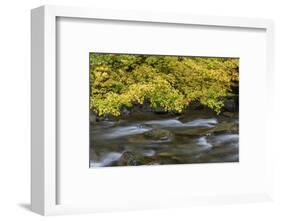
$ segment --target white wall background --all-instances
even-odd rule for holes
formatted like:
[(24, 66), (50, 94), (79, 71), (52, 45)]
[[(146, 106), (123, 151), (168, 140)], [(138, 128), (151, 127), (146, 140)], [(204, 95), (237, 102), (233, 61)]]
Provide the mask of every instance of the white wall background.
[(230, 1), (218, 0), (136, 0), (54, 0), (10, 0), (1, 2), (0, 15), (0, 86), (0, 202), (0, 220), (16, 220), (20, 219), (31, 220), (43, 220), (47, 219), (58, 220), (75, 220), (79, 219), (88, 220), (135, 220), (209, 220), (223, 221), (242, 220), (281, 220), (281, 214), (281, 170), (281, 145), (276, 144), (275, 152), (276, 160), (275, 175), (276, 199), (274, 203), (245, 204), (205, 207), (194, 207), (164, 210), (92, 214), (86, 215), (63, 216), (46, 218), (33, 213), (29, 211), (30, 181), (30, 9), (45, 4), (80, 6), (85, 6), (101, 8), (144, 10), (160, 12), (171, 12), (196, 14), (253, 17), (270, 18), (275, 20), (275, 75), (276, 83), (275, 90), (278, 97), (274, 111), (276, 122), (272, 125), (274, 134), (279, 137), (281, 121), (281, 95), (281, 69), (281, 47), (279, 39), (281, 39), (281, 15), (277, 0), (234, 0)]

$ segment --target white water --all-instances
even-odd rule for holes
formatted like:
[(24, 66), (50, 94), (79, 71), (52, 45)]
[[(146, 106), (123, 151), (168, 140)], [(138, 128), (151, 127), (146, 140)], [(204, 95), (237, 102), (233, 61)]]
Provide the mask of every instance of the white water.
[(169, 127), (173, 128), (190, 127), (212, 127), (219, 122), (214, 118), (209, 118), (211, 119), (198, 119), (184, 123), (176, 119), (168, 119), (156, 120), (146, 121), (141, 124), (136, 124), (128, 126), (121, 126), (117, 128), (109, 129), (107, 133), (103, 135), (103, 138), (107, 138), (111, 139), (126, 136), (141, 134), (148, 131), (152, 130), (152, 128), (146, 127), (147, 126), (153, 126), (153, 125), (164, 128), (169, 128)]
[(145, 122), (144, 124), (147, 125), (156, 125), (164, 127), (212, 127), (219, 122), (216, 120), (218, 119), (212, 118), (208, 119), (198, 119), (194, 120), (184, 123), (176, 119), (158, 120), (154, 120)]
[(146, 156), (154, 156), (156, 152), (155, 150), (145, 150), (144, 152), (143, 150), (143, 155)]
[(237, 147), (238, 149), (239, 139), (239, 135), (237, 134), (225, 134), (223, 135), (217, 135), (214, 139), (214, 143), (215, 145), (219, 145), (227, 143), (232, 143), (234, 144), (233, 147)]
[(207, 142), (207, 140), (205, 136), (198, 138), (197, 143), (197, 144), (205, 150), (208, 150), (212, 148), (212, 145), (211, 144)]
[(99, 162), (91, 161), (90, 163), (90, 167), (101, 167), (109, 165), (113, 162), (119, 160), (119, 159), (122, 155), (122, 153), (115, 152), (111, 152), (109, 153), (102, 158)]
[(113, 129), (106, 134), (105, 137), (108, 138), (115, 138), (125, 136), (133, 135), (137, 134), (141, 134), (147, 131), (153, 130), (151, 128), (147, 128), (138, 126), (127, 126), (125, 127), (121, 127)]
[(182, 127), (184, 124), (178, 120), (176, 119), (167, 119), (165, 120), (157, 120), (147, 121), (143, 123), (146, 125), (155, 125), (165, 127)]
[(212, 127), (216, 124), (218, 123), (217, 119), (213, 118), (209, 119), (197, 119), (183, 124), (186, 126), (189, 127)]

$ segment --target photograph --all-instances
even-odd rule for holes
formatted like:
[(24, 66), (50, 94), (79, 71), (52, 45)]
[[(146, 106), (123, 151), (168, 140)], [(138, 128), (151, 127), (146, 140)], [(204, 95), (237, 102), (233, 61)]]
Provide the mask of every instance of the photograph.
[(89, 58), (89, 161), (90, 168), (124, 166), (140, 166), (211, 163), (222, 163), (239, 162), (239, 57), (212, 57), (180, 55), (117, 54), (113, 53), (89, 52)]

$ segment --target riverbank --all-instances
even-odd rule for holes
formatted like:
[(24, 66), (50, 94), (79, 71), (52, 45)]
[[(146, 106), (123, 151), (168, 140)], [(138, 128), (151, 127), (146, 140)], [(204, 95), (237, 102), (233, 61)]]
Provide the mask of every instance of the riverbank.
[[(132, 115), (135, 116), (144, 114), (151, 117), (151, 113), (156, 115), (155, 116), (159, 115), (163, 115), (171, 117), (189, 115), (191, 112), (196, 111), (202, 112), (202, 111), (206, 113), (209, 112), (216, 115), (216, 113), (208, 107), (204, 106), (198, 102), (194, 102), (190, 103), (186, 109), (181, 112), (183, 113), (172, 112), (168, 112), (166, 111), (162, 108), (157, 108), (155, 109), (151, 108), (150, 104), (147, 100), (142, 104), (133, 104), (132, 108), (122, 107), (121, 110), (121, 115), (117, 117), (113, 116), (109, 114), (105, 114), (104, 116), (97, 116), (96, 112), (90, 111), (90, 123), (93, 124), (96, 122), (105, 121), (117, 121), (121, 119), (125, 119)], [(238, 95), (234, 95), (236, 96), (228, 97), (224, 98), (224, 104), (220, 114), (218, 115), (224, 115), (230, 117), (234, 114), (232, 113), (238, 113), (239, 109), (239, 99)]]

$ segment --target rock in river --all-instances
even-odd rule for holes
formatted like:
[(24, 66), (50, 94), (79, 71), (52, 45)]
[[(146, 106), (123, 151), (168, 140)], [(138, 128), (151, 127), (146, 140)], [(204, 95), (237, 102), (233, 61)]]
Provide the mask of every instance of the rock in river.
[(132, 153), (134, 152), (129, 151), (125, 151), (122, 155), (120, 159), (119, 160), (118, 165), (121, 166), (128, 166), (126, 165), (136, 166), (137, 164), (137, 158), (136, 154)]
[(168, 141), (172, 140), (174, 136), (173, 133), (168, 130), (162, 129), (153, 129), (153, 130), (145, 132), (144, 135), (145, 138), (153, 140)]
[(130, 166), (147, 165), (153, 163), (153, 162), (152, 158), (148, 157), (145, 156), (140, 153), (135, 152), (131, 151), (124, 151), (118, 162), (118, 165), (121, 166)]
[(213, 133), (221, 133), (225, 132), (238, 133), (239, 131), (239, 125), (237, 123), (233, 122), (221, 122), (221, 123), (217, 125), (212, 129), (208, 132)]
[(235, 115), (233, 114), (235, 113), (226, 111), (222, 113), (223, 116), (231, 118)]

